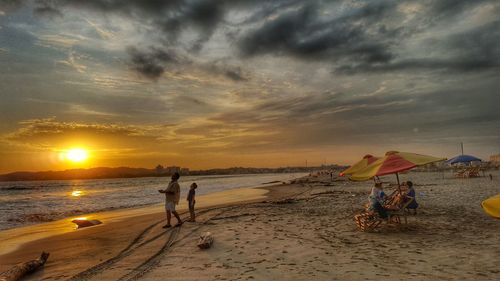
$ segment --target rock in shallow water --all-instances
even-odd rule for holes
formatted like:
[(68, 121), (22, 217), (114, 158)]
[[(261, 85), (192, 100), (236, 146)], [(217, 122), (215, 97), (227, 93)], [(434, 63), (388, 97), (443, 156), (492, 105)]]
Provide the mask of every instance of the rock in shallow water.
[(102, 222), (98, 220), (94, 220), (78, 219), (74, 219), (76, 220), (72, 220), (72, 222), (78, 225), (78, 228), (82, 228), (92, 226), (101, 224)]

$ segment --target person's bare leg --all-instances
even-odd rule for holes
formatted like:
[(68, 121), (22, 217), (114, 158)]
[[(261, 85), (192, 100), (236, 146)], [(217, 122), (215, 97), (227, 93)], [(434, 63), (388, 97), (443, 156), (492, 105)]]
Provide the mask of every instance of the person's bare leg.
[(182, 221), (180, 217), (176, 211), (174, 211), (172, 212), (178, 221), (177, 225), (181, 225), (182, 223)]
[(167, 211), (167, 225), (171, 225), (171, 211)]
[(171, 212), (168, 210), (166, 210), (167, 220), (167, 224), (162, 227), (165, 228), (171, 227)]

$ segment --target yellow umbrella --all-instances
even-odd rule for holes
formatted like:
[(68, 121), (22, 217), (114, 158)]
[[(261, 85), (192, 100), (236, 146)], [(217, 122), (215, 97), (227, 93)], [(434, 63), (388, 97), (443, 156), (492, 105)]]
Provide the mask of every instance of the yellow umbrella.
[(362, 159), (343, 171), (339, 174), (340, 176), (351, 175), (365, 168), (369, 165), (374, 162), (379, 158), (377, 157), (375, 157), (369, 154), (366, 154)]
[(498, 218), (500, 219), (500, 194), (496, 195), (483, 201), (481, 205), (486, 213), (493, 217)]

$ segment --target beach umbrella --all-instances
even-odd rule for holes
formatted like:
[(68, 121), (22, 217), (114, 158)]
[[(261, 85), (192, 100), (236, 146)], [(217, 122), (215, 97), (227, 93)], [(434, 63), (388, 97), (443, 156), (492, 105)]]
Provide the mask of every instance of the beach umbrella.
[(493, 217), (498, 218), (500, 219), (500, 194), (496, 195), (483, 201), (481, 205), (486, 213)]
[(391, 174), (396, 174), (399, 187), (399, 178), (398, 173), (401, 172), (406, 171), (415, 167), (435, 162), (446, 160), (446, 158), (441, 158), (430, 156), (406, 152), (389, 151), (384, 155), (386, 156), (377, 160), (363, 169), (351, 175), (350, 179), (357, 181), (364, 181), (376, 176), (381, 176)]
[(476, 157), (469, 155), (464, 155), (462, 154), (446, 161), (446, 163), (452, 165), (452, 164), (461, 163), (468, 163), (476, 161), (482, 161), (482, 160)]
[(351, 175), (363, 169), (374, 162), (379, 158), (377, 157), (375, 157), (369, 154), (367, 154), (360, 160), (339, 174), (340, 176)]

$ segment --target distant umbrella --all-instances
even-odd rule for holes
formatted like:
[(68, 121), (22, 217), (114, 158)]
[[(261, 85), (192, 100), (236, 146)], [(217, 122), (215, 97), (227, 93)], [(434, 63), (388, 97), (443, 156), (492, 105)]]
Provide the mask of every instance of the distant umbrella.
[(445, 162), (448, 164), (453, 165), (451, 164), (462, 163), (468, 163), (476, 161), (482, 161), (482, 160), (476, 157), (469, 155), (459, 155)]
[(340, 176), (351, 175), (363, 169), (380, 158), (376, 157), (375, 157), (369, 154), (366, 154), (361, 160), (350, 166), (350, 167), (343, 171), (339, 174)]

